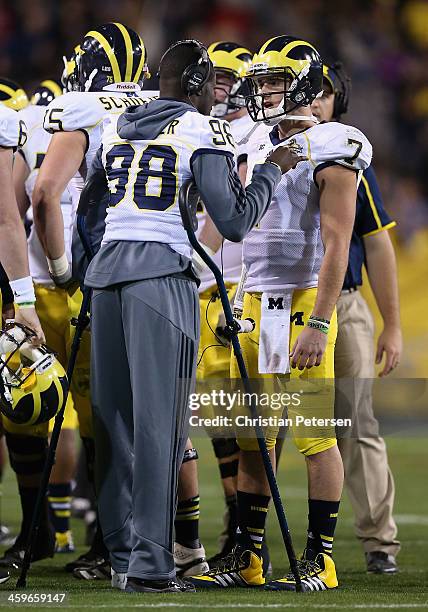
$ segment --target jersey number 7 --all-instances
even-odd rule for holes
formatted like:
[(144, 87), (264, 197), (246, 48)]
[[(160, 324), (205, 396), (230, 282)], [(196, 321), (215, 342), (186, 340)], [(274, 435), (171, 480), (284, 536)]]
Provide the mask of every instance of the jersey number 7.
[(165, 211), (176, 202), (178, 189), (177, 170), (177, 154), (171, 145), (149, 145), (143, 149), (136, 149), (132, 144), (126, 144), (115, 145), (107, 152), (105, 166), (110, 192), (110, 206), (116, 206), (125, 201), (132, 203), (138, 208), (142, 210)]

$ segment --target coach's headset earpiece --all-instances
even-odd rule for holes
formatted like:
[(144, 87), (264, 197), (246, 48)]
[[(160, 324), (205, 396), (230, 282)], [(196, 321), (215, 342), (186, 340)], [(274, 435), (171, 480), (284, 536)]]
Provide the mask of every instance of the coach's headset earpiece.
[(351, 87), (351, 79), (346, 73), (342, 63), (340, 62), (336, 62), (331, 65), (326, 65), (327, 74), (325, 75), (330, 82), (335, 95), (334, 100), (333, 116), (335, 119), (339, 119), (341, 115), (345, 114), (348, 110)]
[[(188, 40), (178, 41), (169, 47), (163, 57), (170, 52), (176, 47), (183, 44), (190, 44), (196, 47), (200, 54), (199, 60), (195, 63), (191, 64), (184, 69), (181, 79), (181, 86), (184, 93), (189, 96), (192, 95), (199, 95), (202, 89), (208, 80), (211, 72), (211, 62), (206, 47), (201, 43), (193, 38)], [(160, 77), (160, 68), (155, 76)]]
[(181, 85), (183, 90), (188, 96), (193, 95), (199, 95), (202, 89), (208, 80), (210, 75), (211, 61), (209, 58), (207, 50), (198, 40), (185, 41), (192, 44), (196, 47), (200, 54), (198, 62), (188, 65), (183, 72), (181, 79)]

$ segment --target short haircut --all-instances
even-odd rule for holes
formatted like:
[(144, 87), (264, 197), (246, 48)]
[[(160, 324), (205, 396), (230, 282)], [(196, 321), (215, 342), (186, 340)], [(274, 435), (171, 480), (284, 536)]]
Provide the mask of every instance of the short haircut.
[(163, 79), (170, 79), (175, 80), (180, 84), (183, 72), (191, 64), (197, 63), (201, 56), (200, 52), (194, 41), (190, 40), (183, 40), (171, 45), (161, 58), (159, 70), (159, 76)]

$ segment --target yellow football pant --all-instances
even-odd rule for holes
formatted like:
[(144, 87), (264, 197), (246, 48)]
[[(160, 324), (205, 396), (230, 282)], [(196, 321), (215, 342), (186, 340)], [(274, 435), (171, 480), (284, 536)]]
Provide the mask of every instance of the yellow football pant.
[[(197, 379), (202, 380), (206, 378), (229, 378), (231, 350), (226, 340), (221, 339), (223, 345), (214, 334), (223, 311), (216, 285), (207, 289), (199, 295), (200, 307), (200, 338), (198, 354)], [(226, 283), (229, 300), (233, 298), (237, 285), (235, 284)], [(217, 297), (213, 300), (213, 296)]]
[[(292, 431), (295, 444), (300, 452), (308, 456), (318, 453), (336, 445), (335, 428), (331, 426), (296, 427), (295, 423), (297, 415), (306, 418), (329, 419), (334, 418), (334, 349), (337, 332), (337, 321), (335, 311), (331, 321), (326, 349), (320, 366), (302, 370), (292, 369), (290, 374), (258, 374), (258, 355), (261, 309), (261, 293), (256, 293), (245, 294), (242, 318), (252, 318), (256, 324), (253, 332), (239, 336), (243, 357), (250, 378), (271, 380), (280, 388), (282, 393), (299, 393), (300, 405), (288, 405), (288, 417), (293, 422)], [(317, 288), (294, 290), (291, 309), (292, 321), (290, 331), (290, 351), (313, 310), (316, 298)], [(253, 429), (238, 427), (236, 431), (238, 444), (242, 450), (260, 450)], [(264, 430), (267, 446), (271, 450), (275, 445), (279, 427), (268, 425)], [(231, 378), (239, 378), (240, 374), (234, 355), (231, 360)], [(270, 409), (263, 411), (263, 415), (281, 417), (281, 412)], [(239, 414), (249, 414), (248, 408), (241, 406), (233, 411), (235, 417)]]

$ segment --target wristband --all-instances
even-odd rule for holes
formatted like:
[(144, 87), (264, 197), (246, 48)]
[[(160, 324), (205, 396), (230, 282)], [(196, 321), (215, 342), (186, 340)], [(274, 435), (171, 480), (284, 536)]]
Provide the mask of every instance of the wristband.
[(329, 331), (330, 323), (328, 320), (320, 318), (320, 317), (311, 316), (308, 321), (307, 326), (311, 328), (316, 329), (327, 335)]
[(313, 315), (314, 314), (310, 315), (310, 319), (312, 319), (312, 320), (327, 324), (328, 325), (330, 325), (330, 320), (329, 320)]
[(49, 270), (52, 276), (56, 277), (60, 277), (66, 274), (69, 268), (68, 260), (65, 252), (62, 256), (56, 259), (51, 259), (47, 258)]
[(270, 160), (265, 160), (264, 164), (265, 163), (267, 163), (272, 165), (279, 169), (282, 175), (283, 173), (283, 172), (279, 164)]
[(17, 305), (26, 304), (32, 303), (33, 307), (36, 300), (32, 278), (31, 275), (23, 278), (12, 280), (9, 283), (12, 290), (13, 291), (14, 301)]

